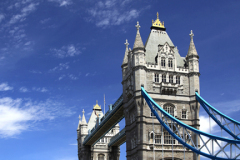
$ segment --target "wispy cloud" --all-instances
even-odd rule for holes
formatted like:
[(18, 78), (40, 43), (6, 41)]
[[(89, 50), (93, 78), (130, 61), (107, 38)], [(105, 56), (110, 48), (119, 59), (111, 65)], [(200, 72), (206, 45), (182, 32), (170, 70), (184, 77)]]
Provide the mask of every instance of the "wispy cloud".
[(73, 57), (80, 54), (81, 53), (80, 49), (75, 46), (76, 45), (71, 44), (70, 45), (61, 47), (60, 49), (54, 48), (50, 50), (54, 53), (54, 54), (56, 57), (61, 58), (69, 57)]
[(5, 17), (3, 14), (0, 14), (0, 24), (1, 22)]
[(95, 5), (95, 6), (89, 9), (88, 12), (91, 16), (89, 21), (96, 22), (96, 26), (101, 27), (106, 27), (112, 25), (119, 25), (124, 23), (125, 22), (129, 21), (138, 17), (141, 11), (141, 9), (128, 8), (126, 4), (130, 2), (130, 0), (121, 1), (111, 0), (107, 0), (103, 1), (98, 1)]
[(62, 75), (58, 78), (59, 81), (65, 78), (68, 78), (72, 80), (77, 80), (80, 78), (78, 76), (71, 74), (65, 74), (67, 75), (64, 74)]
[(40, 4), (38, 3), (32, 3), (27, 6), (23, 8), (22, 9), (20, 13), (12, 16), (12, 17), (9, 22), (9, 24), (13, 24), (20, 21), (20, 22), (26, 20), (26, 18), (29, 14), (35, 10), (36, 10), (36, 6)]
[(71, 0), (49, 0), (50, 2), (54, 2), (58, 3), (60, 7), (65, 6), (67, 6), (73, 3), (72, 2)]
[(13, 90), (13, 87), (11, 87), (7, 84), (9, 83), (3, 83), (1, 84), (0, 85), (0, 91), (4, 91)]
[(22, 87), (18, 90), (21, 92), (26, 93), (24, 92), (29, 92), (29, 91), (26, 87)]
[(49, 72), (60, 71), (65, 69), (69, 69), (70, 67), (69, 66), (69, 62), (65, 62), (67, 63), (61, 63), (57, 66), (49, 70)]
[(91, 76), (94, 76), (98, 73), (95, 72), (93, 73), (87, 73), (86, 72), (85, 77)]
[(65, 117), (70, 116), (75, 113), (75, 112), (70, 109), (66, 107), (63, 106), (65, 105), (51, 100), (47, 100), (44, 102), (32, 102), (31, 100), (17, 99), (13, 99), (9, 97), (5, 97), (0, 99), (0, 137), (3, 138), (9, 138), (14, 137), (24, 131), (30, 130), (30, 126), (32, 129), (33, 127), (38, 124), (35, 122), (38, 122), (46, 120), (52, 120), (59, 117)]
[(44, 92), (48, 92), (48, 91), (45, 87), (41, 88), (33, 87), (32, 89), (33, 91)]

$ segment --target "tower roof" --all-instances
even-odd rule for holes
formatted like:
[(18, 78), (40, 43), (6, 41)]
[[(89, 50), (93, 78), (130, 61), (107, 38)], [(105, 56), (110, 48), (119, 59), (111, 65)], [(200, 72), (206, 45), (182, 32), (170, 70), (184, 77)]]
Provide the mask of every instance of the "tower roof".
[(166, 30), (166, 28), (164, 26), (164, 22), (162, 22), (160, 21), (158, 11), (157, 14), (157, 18), (154, 22), (154, 20), (152, 20), (152, 24), (151, 29), (154, 29), (152, 28), (159, 30)]
[(187, 57), (192, 56), (197, 56), (198, 58), (198, 56), (195, 45), (193, 39), (194, 34), (193, 33), (191, 29), (191, 33), (189, 34), (190, 36), (190, 40), (191, 38), (189, 48), (187, 55)]
[(93, 105), (93, 109), (96, 110), (101, 110), (101, 106), (98, 105), (98, 101), (96, 99), (96, 105)]
[(140, 37), (140, 33), (139, 30), (140, 26), (138, 21), (136, 27), (137, 28), (137, 32), (134, 44), (133, 49), (139, 48), (144, 49), (144, 47), (141, 36)]

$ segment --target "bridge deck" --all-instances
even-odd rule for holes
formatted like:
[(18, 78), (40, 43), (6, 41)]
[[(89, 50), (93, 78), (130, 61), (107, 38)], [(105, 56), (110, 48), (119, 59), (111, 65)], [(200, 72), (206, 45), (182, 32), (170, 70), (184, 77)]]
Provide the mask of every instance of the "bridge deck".
[(101, 120), (100, 124), (92, 129), (90, 134), (85, 138), (83, 144), (86, 145), (93, 145), (98, 142), (99, 139), (103, 137), (106, 133), (120, 121), (124, 118), (123, 109), (123, 98), (121, 95), (120, 98), (114, 103), (113, 108), (113, 109), (107, 112)]
[(108, 145), (109, 147), (114, 146), (119, 146), (125, 142), (126, 142), (126, 137), (125, 128), (123, 129), (117, 134), (113, 137), (111, 139), (109, 144)]

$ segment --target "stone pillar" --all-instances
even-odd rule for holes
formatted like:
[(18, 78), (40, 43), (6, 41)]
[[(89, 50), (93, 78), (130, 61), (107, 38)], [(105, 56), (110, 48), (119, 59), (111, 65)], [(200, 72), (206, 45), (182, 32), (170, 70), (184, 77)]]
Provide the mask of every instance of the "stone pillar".
[(109, 160), (119, 160), (120, 154), (120, 150), (119, 146), (112, 146), (111, 149), (110, 153)]
[(79, 156), (79, 160), (91, 160), (91, 146), (87, 145), (84, 146), (83, 147), (82, 145), (81, 150), (78, 156)]

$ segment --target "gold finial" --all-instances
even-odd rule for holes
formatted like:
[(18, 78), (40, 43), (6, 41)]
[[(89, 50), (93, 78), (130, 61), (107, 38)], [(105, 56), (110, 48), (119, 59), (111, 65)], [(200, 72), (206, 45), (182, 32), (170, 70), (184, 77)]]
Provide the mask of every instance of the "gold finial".
[(154, 22), (152, 19), (152, 26), (155, 27), (162, 28), (166, 28), (164, 26), (164, 22), (161, 22), (159, 19), (159, 14), (157, 11), (157, 18)]
[(98, 100), (96, 100), (96, 105), (93, 105), (93, 108), (96, 109), (101, 109), (101, 106), (98, 105)]

